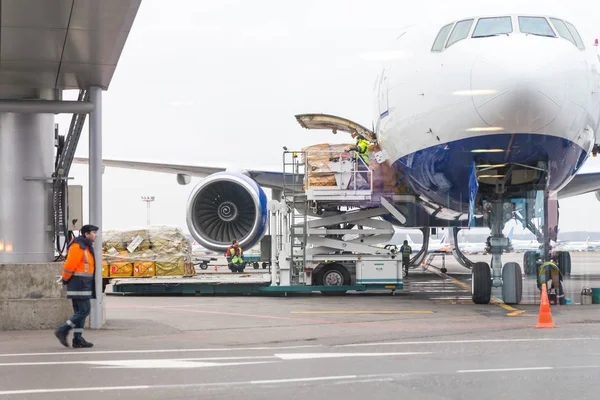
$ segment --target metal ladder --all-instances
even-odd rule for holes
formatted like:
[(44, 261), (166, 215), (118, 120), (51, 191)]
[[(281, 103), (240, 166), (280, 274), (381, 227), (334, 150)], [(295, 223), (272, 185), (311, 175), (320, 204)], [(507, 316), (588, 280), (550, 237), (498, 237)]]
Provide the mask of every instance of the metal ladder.
[[(445, 261), (446, 253), (442, 253), (432, 252), (434, 253), (429, 253), (426, 261), (423, 268), (426, 270), (427, 268), (431, 266), (438, 269), (443, 273), (447, 272), (447, 270), (445, 266)], [(441, 257), (442, 259), (442, 266), (443, 267), (439, 268), (432, 264), (433, 260), (437, 257)]]
[[(54, 217), (54, 226), (55, 236), (58, 237), (62, 233), (66, 238), (68, 233), (67, 210), (67, 180), (75, 153), (86, 118), (86, 114), (73, 114), (68, 133), (65, 138), (64, 144), (60, 143), (60, 139), (58, 144), (59, 150), (55, 165), (55, 171), (53, 175), (53, 195)], [(78, 101), (88, 101), (89, 95), (87, 88), (79, 91)]]
[[(304, 185), (306, 174), (306, 154), (303, 152), (291, 151), (284, 151), (283, 162), (283, 171), (284, 175), (283, 194), (284, 200), (290, 210), (289, 226), (291, 261), (292, 259), (291, 283), (300, 285), (305, 284), (304, 277), (305, 279), (304, 271), (306, 263), (306, 248), (308, 237), (308, 209), (309, 205), (304, 190)], [(282, 239), (286, 241), (287, 237)]]

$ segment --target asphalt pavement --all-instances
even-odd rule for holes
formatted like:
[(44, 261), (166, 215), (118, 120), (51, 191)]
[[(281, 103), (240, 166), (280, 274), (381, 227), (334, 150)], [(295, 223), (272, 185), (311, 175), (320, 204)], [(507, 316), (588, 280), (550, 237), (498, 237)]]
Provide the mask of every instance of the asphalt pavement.
[[(595, 398), (600, 390), (600, 311), (597, 305), (578, 305), (575, 293), (572, 305), (551, 307), (556, 329), (535, 329), (539, 308), (534, 290), (530, 303), (510, 307), (498, 302), (487, 305), (476, 305), (470, 302), (470, 274), (447, 259), (448, 275), (433, 271), (412, 271), (404, 289), (393, 296), (388, 293), (353, 293), (340, 297), (325, 297), (318, 294), (281, 297), (238, 296), (143, 297), (111, 296), (106, 298), (108, 324), (100, 330), (87, 330), (83, 335), (96, 345), (91, 349), (63, 348), (50, 331), (0, 332), (0, 399), (95, 399), (116, 398), (139, 399), (344, 399), (351, 398), (468, 399)], [(600, 255), (574, 255), (573, 275), (567, 283), (600, 287), (595, 266)]]

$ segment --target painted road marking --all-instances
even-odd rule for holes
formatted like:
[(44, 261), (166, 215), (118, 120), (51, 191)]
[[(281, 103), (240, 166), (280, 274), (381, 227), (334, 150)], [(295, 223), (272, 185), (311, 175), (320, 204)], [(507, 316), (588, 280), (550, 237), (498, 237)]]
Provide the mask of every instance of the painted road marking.
[[(152, 359), (136, 359), (114, 360), (103, 360), (91, 361), (87, 360), (77, 361), (61, 361), (39, 362), (28, 362), (6, 363), (1, 363), (0, 367), (19, 366), (37, 366), (60, 365), (109, 365), (120, 366), (134, 366), (138, 363), (146, 363), (159, 365), (162, 362), (173, 362), (182, 363), (189, 362), (190, 364), (194, 362), (203, 362), (207, 363), (211, 361), (225, 361), (257, 359), (272, 359), (276, 357), (272, 356), (248, 356), (246, 357), (232, 357), (200, 358)], [(227, 365), (225, 364), (212, 363), (216, 365)]]
[(378, 357), (393, 356), (416, 355), (423, 355), (434, 354), (431, 352), (405, 352), (403, 353), (305, 353), (275, 354), (275, 356), (284, 360), (305, 360), (310, 359), (333, 358), (358, 357)]
[(432, 314), (435, 312), (432, 310), (395, 310), (373, 311), (367, 311), (350, 310), (346, 311), (342, 310), (334, 310), (330, 311), (294, 311), (290, 314)]
[[(359, 380), (368, 382), (370, 381), (391, 380), (408, 376), (423, 375), (435, 375), (434, 371), (424, 373), (406, 373), (355, 375), (325, 376), (313, 377), (277, 379), (228, 382), (185, 384), (156, 385), (118, 386), (91, 387), (44, 389), (31, 389), (0, 391), (0, 396), (13, 396), (35, 394), (70, 393), (75, 392), (91, 392), (114, 391), (137, 390), (175, 390), (190, 389), (208, 387), (223, 387), (263, 385), (277, 385), (295, 383), (315, 382), (322, 381), (351, 381), (356, 382)], [(484, 372), (498, 372), (558, 369), (565, 369), (562, 367), (531, 367), (527, 368), (496, 369), (480, 370), (459, 370), (455, 373)], [(582, 366), (578, 368), (590, 368), (587, 366)]]
[(100, 365), (96, 368), (107, 369), (113, 368), (122, 369), (183, 369), (198, 368), (217, 367), (232, 366), (251, 365), (271, 363), (276, 361), (245, 362), (231, 363), (203, 362), (184, 361), (168, 359), (146, 360), (141, 359), (139, 360), (125, 360), (103, 361), (93, 361), (87, 362), (84, 364), (93, 365)]
[(103, 354), (131, 354), (154, 353), (184, 353), (207, 352), (219, 352), (242, 351), (267, 350), (297, 349), (306, 348), (312, 348), (325, 347), (322, 345), (303, 345), (299, 346), (286, 346), (264, 347), (255, 347), (237, 348), (233, 347), (227, 348), (207, 348), (185, 349), (159, 349), (125, 350), (79, 351), (66, 351), (58, 352), (36, 353), (10, 353), (0, 354), (0, 357), (14, 357), (37, 356), (54, 356), (52, 355), (69, 356)]
[(457, 373), (475, 373), (496, 372), (503, 372), (522, 371), (545, 370), (552, 370), (555, 368), (553, 367), (524, 367), (520, 368), (512, 368), (490, 369), (467, 370), (458, 370)]
[(483, 339), (461, 340), (424, 341), (413, 341), (391, 342), (362, 343), (339, 345), (334, 346), (337, 347), (354, 347), (373, 346), (406, 345), (424, 345), (447, 344), (458, 344), (481, 343), (504, 343), (521, 342), (562, 341), (595, 341), (600, 339), (599, 337), (576, 337), (574, 338), (525, 338), (503, 339)]
[[(394, 352), (392, 353), (283, 353), (270, 356), (217, 357), (213, 358), (186, 358), (144, 359), (104, 360), (61, 361), (41, 362), (31, 362), (1, 363), (0, 367), (44, 366), (57, 365), (82, 365), (101, 366), (107, 368), (162, 369), (173, 368), (195, 368), (261, 364), (279, 361), (337, 358), (366, 357), (383, 357), (434, 354), (431, 352)], [(266, 360), (265, 359), (272, 361), (250, 361), (219, 363), (214, 361)]]
[[(251, 385), (278, 384), (297, 383), (321, 381), (344, 380), (351, 380), (362, 377), (355, 375), (343, 375), (341, 376), (309, 377), (305, 378), (293, 378), (274, 380), (262, 380), (239, 382), (204, 383), (196, 384), (149, 385), (125, 386), (117, 386), (70, 388), (48, 389), (39, 389), (0, 391), (0, 396), (5, 395), (47, 394), (54, 393), (83, 392), (106, 391), (133, 390), (152, 390), (179, 389), (209, 387), (246, 386)], [(365, 376), (369, 378), (374, 376)]]

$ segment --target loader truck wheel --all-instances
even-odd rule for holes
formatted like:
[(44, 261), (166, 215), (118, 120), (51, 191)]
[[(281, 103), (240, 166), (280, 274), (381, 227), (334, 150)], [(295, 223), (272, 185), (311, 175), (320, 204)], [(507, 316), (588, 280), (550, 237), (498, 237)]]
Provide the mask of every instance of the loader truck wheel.
[[(322, 268), (317, 279), (317, 285), (322, 286), (347, 286), (351, 284), (351, 278), (350, 274), (347, 269), (343, 266), (339, 264), (330, 264)], [(331, 296), (342, 295), (346, 293), (346, 290), (341, 290), (337, 291), (321, 291), (322, 294), (326, 296)]]

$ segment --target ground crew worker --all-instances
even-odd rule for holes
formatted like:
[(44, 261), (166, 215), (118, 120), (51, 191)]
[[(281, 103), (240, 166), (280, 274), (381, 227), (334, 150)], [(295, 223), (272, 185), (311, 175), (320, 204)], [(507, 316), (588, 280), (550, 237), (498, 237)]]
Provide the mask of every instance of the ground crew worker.
[(369, 142), (362, 135), (358, 135), (356, 145), (348, 149), (347, 151), (355, 151), (359, 155), (355, 157), (355, 161), (357, 168), (359, 172), (357, 175), (362, 177), (368, 186), (368, 177), (369, 155)]
[(239, 245), (237, 240), (233, 240), (232, 245), (227, 249), (226, 256), (228, 260), (228, 265), (230, 269), (233, 273), (238, 272), (243, 272), (244, 268), (243, 251)]
[(403, 245), (402, 247), (401, 245), (400, 251), (402, 255), (402, 262), (405, 272), (405, 276), (409, 276), (408, 275), (410, 260), (410, 256), (412, 252), (412, 249), (409, 244), (407, 240), (404, 240)]
[[(542, 283), (546, 283), (547, 289), (554, 288), (555, 295), (558, 300), (559, 304), (563, 305), (566, 303), (564, 297), (564, 292), (562, 283), (563, 277), (558, 267), (554, 261), (556, 260), (551, 260), (540, 265), (538, 272), (538, 287), (541, 291), (542, 287)], [(550, 283), (552, 284), (550, 287)]]
[(83, 332), (87, 316), (90, 314), (91, 304), (90, 298), (95, 298), (95, 283), (94, 276), (96, 264), (94, 254), (93, 243), (96, 238), (96, 233), (99, 228), (92, 225), (84, 225), (80, 231), (80, 235), (69, 245), (67, 257), (63, 266), (62, 279), (62, 283), (67, 286), (67, 298), (71, 298), (74, 311), (74, 315), (69, 318), (65, 323), (57, 328), (55, 335), (64, 346), (68, 347), (67, 337), (71, 329), (75, 330), (72, 343), (72, 348), (86, 348), (93, 347), (92, 343), (86, 341), (83, 337)]

